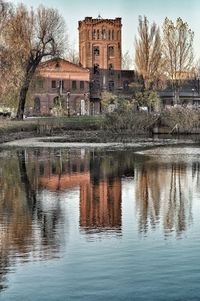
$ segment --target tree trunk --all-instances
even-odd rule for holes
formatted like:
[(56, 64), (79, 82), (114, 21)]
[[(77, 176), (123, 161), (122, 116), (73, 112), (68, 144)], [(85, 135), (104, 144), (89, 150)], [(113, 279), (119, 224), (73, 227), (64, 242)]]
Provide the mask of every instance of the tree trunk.
[(36, 69), (41, 59), (42, 58), (36, 59), (32, 61), (32, 62), (28, 64), (25, 78), (22, 84), (19, 96), (19, 100), (17, 113), (16, 118), (18, 120), (23, 120), (25, 106), (27, 93), (30, 85), (30, 83), (32, 79)]
[(30, 82), (30, 81), (28, 82), (26, 78), (22, 86), (20, 91), (18, 107), (16, 119), (21, 120), (23, 120), (24, 112), (25, 107), (26, 97), (28, 90)]

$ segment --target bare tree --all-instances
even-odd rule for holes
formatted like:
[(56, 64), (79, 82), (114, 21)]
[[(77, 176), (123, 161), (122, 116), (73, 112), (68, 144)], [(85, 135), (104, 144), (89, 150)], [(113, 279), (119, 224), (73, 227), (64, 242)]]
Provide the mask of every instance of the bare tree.
[(11, 58), (14, 54), (16, 61), (20, 64), (22, 73), (20, 79), (20, 88), (17, 115), (17, 119), (23, 119), (27, 93), (32, 79), (37, 67), (42, 59), (55, 56), (59, 56), (62, 54), (64, 43), (64, 22), (57, 10), (48, 8), (41, 6), (35, 11), (33, 9), (29, 10), (22, 4), (17, 7), (15, 11), (9, 19), (7, 23), (7, 30), (5, 36), (5, 42)]
[(79, 54), (75, 47), (75, 42), (72, 43), (71, 42), (66, 52), (66, 60), (68, 60), (70, 62), (78, 65), (79, 63)]
[(14, 90), (12, 89), (17, 87), (18, 78), (19, 78), (18, 74), (16, 72), (16, 68), (17, 64), (16, 60), (14, 60), (15, 57), (11, 51), (10, 53), (8, 46), (6, 42), (6, 36), (8, 32), (8, 24), (10, 19), (13, 14), (13, 8), (12, 4), (8, 3), (9, 2), (0, 1), (0, 92), (1, 90), (0, 99), (1, 103), (5, 98), (5, 94), (9, 94), (9, 93)]
[(123, 54), (122, 59), (122, 69), (125, 70), (129, 70), (131, 69), (133, 64), (133, 60), (131, 58), (128, 50)]
[(146, 16), (143, 17), (139, 16), (138, 36), (135, 40), (135, 63), (137, 71), (143, 76), (146, 89), (150, 88), (152, 84), (159, 76), (159, 69), (161, 61), (161, 41), (159, 29), (154, 22), (149, 28), (149, 23)]
[(166, 18), (163, 25), (163, 41), (162, 46), (163, 60), (164, 64), (163, 65), (165, 74), (172, 80), (176, 80), (180, 78), (183, 72), (187, 72), (191, 70), (192, 65), (193, 61), (193, 43), (194, 33), (189, 28), (188, 24), (181, 19), (182, 18), (177, 18), (175, 25), (170, 19)]

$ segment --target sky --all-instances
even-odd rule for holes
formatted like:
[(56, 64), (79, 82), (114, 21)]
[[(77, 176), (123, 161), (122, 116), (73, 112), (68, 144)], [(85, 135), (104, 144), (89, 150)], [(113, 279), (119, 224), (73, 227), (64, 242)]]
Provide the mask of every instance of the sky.
[(166, 16), (174, 22), (175, 22), (178, 17), (182, 17), (183, 21), (188, 23), (189, 27), (194, 33), (194, 52), (196, 61), (200, 58), (200, 0), (20, 0), (22, 1), (14, 0), (10, 1), (16, 4), (20, 2), (30, 7), (37, 7), (41, 4), (47, 7), (57, 8), (60, 13), (63, 17), (65, 21), (70, 41), (74, 44), (76, 49), (78, 50), (78, 21), (83, 20), (87, 15), (96, 19), (100, 13), (102, 18), (108, 18), (113, 19), (117, 17), (122, 17), (122, 53), (129, 51), (130, 56), (134, 57), (134, 41), (137, 34), (138, 20), (138, 15), (146, 16), (150, 23), (151, 24), (154, 20), (158, 26), (162, 27), (163, 22)]

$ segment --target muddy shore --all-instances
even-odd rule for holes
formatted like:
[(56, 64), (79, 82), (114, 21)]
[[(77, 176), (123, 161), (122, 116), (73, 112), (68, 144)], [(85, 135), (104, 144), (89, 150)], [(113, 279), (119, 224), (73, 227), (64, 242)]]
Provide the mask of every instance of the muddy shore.
[[(134, 133), (128, 132), (119, 133), (96, 130), (75, 130), (77, 131), (69, 130), (68, 130), (60, 132), (61, 131), (55, 131), (53, 134), (49, 135), (39, 134), (35, 131), (26, 131), (14, 132), (10, 133), (5, 131), (5, 133), (0, 133), (0, 142), (1, 144), (7, 142), (13, 141), (21, 139), (40, 137), (48, 137), (53, 141), (55, 137), (59, 137), (61, 142), (92, 142), (96, 143), (117, 142), (128, 142), (136, 137)], [(149, 138), (148, 136), (144, 135), (140, 135), (140, 137)]]

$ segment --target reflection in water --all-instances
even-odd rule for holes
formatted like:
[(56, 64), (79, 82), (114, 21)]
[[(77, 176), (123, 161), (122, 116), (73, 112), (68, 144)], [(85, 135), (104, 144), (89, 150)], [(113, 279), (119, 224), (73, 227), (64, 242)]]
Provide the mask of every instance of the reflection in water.
[(89, 183), (81, 186), (80, 197), (80, 226), (88, 230), (94, 229), (98, 229), (100, 231), (112, 229), (113, 230), (121, 230), (121, 180), (116, 178), (111, 180), (107, 179), (103, 180), (98, 183), (92, 185)]
[(190, 174), (191, 166), (184, 163), (170, 162), (165, 164), (149, 160), (151, 161), (144, 163), (138, 171), (136, 190), (136, 200), (139, 216), (139, 231), (145, 233), (146, 233), (150, 227), (154, 229), (158, 223), (162, 223), (166, 235), (170, 232), (175, 231), (178, 237), (183, 232), (192, 221), (192, 206), (191, 199), (193, 188), (190, 182)]
[(128, 202), (136, 202), (139, 232), (147, 234), (149, 230), (162, 226), (166, 235), (173, 231), (179, 236), (186, 231), (192, 220), (192, 192), (195, 188), (199, 189), (199, 178), (200, 164), (196, 162), (173, 162), (163, 163), (144, 156), (136, 155), (131, 151), (108, 151), (74, 150), (30, 149), (24, 150), (7, 152), (4, 157), (3, 152), (0, 158), (0, 229), (1, 233), (0, 248), (0, 285), (5, 286), (5, 276), (10, 267), (14, 264), (16, 257), (24, 261), (34, 257), (38, 259), (49, 259), (57, 255), (64, 240), (63, 228), (67, 218), (62, 211), (59, 200), (65, 192), (78, 187), (80, 192), (80, 215), (79, 224), (81, 231), (87, 235), (91, 233), (105, 233), (112, 230), (112, 235), (121, 235), (122, 219), (122, 200), (123, 182), (129, 177), (136, 192)]
[(57, 235), (58, 230), (57, 226), (62, 224), (59, 204), (47, 212), (42, 209), (42, 199), (39, 193), (31, 184), (32, 183), (28, 176), (24, 151), (20, 151), (9, 159), (10, 160), (1, 159), (0, 186), (1, 190), (0, 195), (0, 229), (1, 233), (0, 248), (0, 264), (1, 268), (0, 275), (1, 277), (0, 282), (3, 283), (4, 276), (8, 270), (11, 263), (14, 264), (16, 258), (17, 258), (23, 261), (29, 260), (30, 255), (38, 259), (48, 259), (55, 256), (59, 249), (60, 243), (59, 235)]

